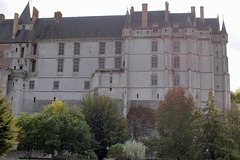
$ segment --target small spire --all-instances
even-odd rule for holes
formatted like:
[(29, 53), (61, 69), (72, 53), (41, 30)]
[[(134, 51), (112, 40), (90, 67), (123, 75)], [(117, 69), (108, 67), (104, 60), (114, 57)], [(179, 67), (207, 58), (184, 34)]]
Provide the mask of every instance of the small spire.
[(193, 26), (190, 18), (189, 15), (187, 19), (187, 23), (186, 27), (188, 28), (192, 28)]
[(130, 25), (131, 21), (130, 23), (131, 19), (130, 17), (132, 16), (130, 16), (128, 11), (127, 10), (126, 17), (127, 15), (126, 21), (124, 27), (126, 29), (130, 28)]
[(32, 24), (32, 22), (30, 16), (30, 7), (29, 2), (28, 2), (19, 19), (19, 24)]
[(167, 17), (165, 17), (164, 23), (163, 27), (165, 28), (170, 27), (170, 25)]
[(227, 34), (226, 28), (225, 25), (224, 20), (223, 20), (221, 33), (223, 34)]
[(130, 15), (129, 14), (128, 7), (127, 9), (126, 16)]

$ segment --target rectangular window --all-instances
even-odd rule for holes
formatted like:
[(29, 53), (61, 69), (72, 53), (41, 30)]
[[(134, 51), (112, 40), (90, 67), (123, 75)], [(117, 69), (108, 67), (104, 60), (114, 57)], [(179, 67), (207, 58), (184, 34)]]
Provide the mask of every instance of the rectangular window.
[(178, 26), (174, 26), (173, 28), (173, 32), (176, 33), (178, 33), (179, 27)]
[(74, 55), (79, 55), (80, 53), (80, 43), (74, 43)]
[(173, 78), (173, 86), (175, 86), (175, 87), (180, 85), (180, 76), (174, 75)]
[(180, 68), (180, 57), (178, 56), (174, 56), (173, 59), (173, 67), (176, 68)]
[(103, 69), (104, 67), (105, 69), (105, 58), (99, 58), (99, 68)]
[(36, 62), (37, 61), (33, 60), (31, 62), (31, 72), (35, 72), (36, 68)]
[(122, 61), (121, 57), (117, 57), (116, 59), (115, 57), (115, 68), (121, 68), (121, 59)]
[(173, 49), (174, 52), (180, 52), (180, 43), (178, 42), (174, 42)]
[(59, 55), (64, 55), (64, 45), (66, 44), (62, 43), (59, 43)]
[(85, 90), (89, 90), (90, 88), (90, 81), (85, 81), (84, 84), (84, 88)]
[(158, 31), (158, 26), (156, 25), (154, 25), (152, 29), (153, 29), (153, 33), (157, 33)]
[(151, 61), (152, 65), (152, 68), (157, 68), (158, 64), (157, 56), (152, 56), (152, 63)]
[(58, 59), (58, 63), (57, 70), (59, 72), (63, 72), (64, 60), (62, 59)]
[(99, 47), (99, 54), (105, 54), (105, 42), (100, 42)]
[(4, 52), (0, 51), (0, 58), (3, 58), (3, 53)]
[(73, 62), (73, 72), (79, 72), (79, 59), (74, 59)]
[(115, 43), (116, 49), (116, 54), (121, 54), (122, 52), (122, 42), (117, 42)]
[(151, 85), (157, 85), (157, 75), (152, 75), (151, 78), (151, 82), (152, 80)]
[(113, 80), (112, 73), (110, 73), (110, 82), (111, 84)]
[(24, 57), (24, 47), (22, 47), (21, 50), (21, 58)]
[(36, 55), (37, 53), (37, 44), (34, 44), (33, 47), (33, 55)]
[(59, 89), (59, 81), (54, 81), (53, 84), (53, 89)]
[(35, 81), (29, 81), (29, 89), (34, 89), (34, 87)]
[(152, 51), (155, 52), (156, 52), (158, 48), (157, 45), (158, 44), (156, 40), (155, 40), (153, 41), (152, 42)]

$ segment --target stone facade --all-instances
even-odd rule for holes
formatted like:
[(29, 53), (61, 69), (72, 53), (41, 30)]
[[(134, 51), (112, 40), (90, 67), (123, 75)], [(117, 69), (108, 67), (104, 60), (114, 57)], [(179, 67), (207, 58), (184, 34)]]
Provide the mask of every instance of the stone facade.
[[(227, 51), (226, 46), (228, 41), (228, 37), (224, 23), (220, 31), (218, 18), (204, 18), (202, 6), (200, 18), (195, 17), (195, 8), (191, 7), (191, 13), (170, 13), (167, 1), (165, 11), (147, 11), (147, 4), (143, 4), (143, 11), (135, 11), (131, 8), (130, 14), (119, 16), (82, 17), (64, 18), (61, 12), (55, 12), (55, 18), (38, 18), (39, 12), (34, 7), (33, 19), (30, 18), (29, 3), (25, 8), (19, 19), (17, 13), (14, 19), (10, 20), (0, 19), (0, 50), (4, 56), (0, 57), (0, 83), (12, 104), (13, 111), (17, 115), (21, 112), (36, 112), (41, 111), (43, 106), (58, 98), (72, 105), (78, 105), (82, 95), (89, 91), (96, 91), (101, 94), (107, 95), (118, 100), (124, 115), (126, 115), (130, 107), (138, 105), (152, 107), (157, 107), (159, 99), (163, 99), (168, 89), (182, 85), (186, 90), (186, 94), (192, 94), (198, 106), (203, 107), (198, 100), (207, 100), (208, 90), (213, 87), (218, 100), (217, 106), (223, 109), (230, 107), (230, 93)], [(3, 65), (2, 61), (7, 61), (9, 65)], [(5, 36), (6, 31), (10, 37)]]

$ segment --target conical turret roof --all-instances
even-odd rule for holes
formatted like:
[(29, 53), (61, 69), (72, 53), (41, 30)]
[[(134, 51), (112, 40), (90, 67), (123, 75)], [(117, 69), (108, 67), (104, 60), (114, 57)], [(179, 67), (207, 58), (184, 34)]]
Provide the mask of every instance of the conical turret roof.
[(32, 24), (32, 22), (30, 16), (30, 9), (29, 2), (28, 2), (19, 19), (19, 24)]

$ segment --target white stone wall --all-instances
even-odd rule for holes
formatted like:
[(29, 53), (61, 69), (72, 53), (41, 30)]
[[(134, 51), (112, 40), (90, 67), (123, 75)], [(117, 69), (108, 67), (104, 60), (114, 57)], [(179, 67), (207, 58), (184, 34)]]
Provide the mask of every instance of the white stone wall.
[[(221, 35), (211, 37), (208, 31), (199, 31), (188, 29), (185, 31), (180, 29), (178, 34), (174, 35), (169, 27), (167, 32), (163, 30), (155, 35), (151, 30), (133, 30), (130, 35), (128, 30), (124, 30), (125, 37), (122, 40), (122, 55), (115, 55), (115, 42), (120, 39), (104, 39), (54, 40), (36, 41), (37, 47), (37, 55), (32, 56), (33, 48), (32, 43), (26, 44), (13, 44), (8, 56), (13, 59), (11, 69), (19, 70), (20, 64), (27, 73), (27, 77), (17, 77), (8, 83), (9, 89), (8, 97), (14, 97), (13, 105), (17, 106), (16, 113), (22, 110), (31, 112), (40, 111), (39, 107), (48, 103), (56, 98), (74, 103), (81, 99), (82, 95), (88, 91), (97, 91), (112, 98), (123, 100), (123, 111), (125, 115), (128, 109), (130, 102), (135, 100), (148, 102), (152, 100), (158, 100), (163, 99), (169, 88), (173, 88), (173, 76), (176, 72), (180, 77), (180, 83), (186, 90), (186, 94), (191, 94), (195, 99), (207, 100), (208, 92), (212, 86), (215, 90), (216, 98), (221, 100), (216, 103), (221, 108), (225, 108), (230, 106), (230, 93), (228, 67), (226, 49), (226, 36), (224, 40)], [(121, 57), (124, 64), (121, 69), (115, 69), (115, 57)], [(63, 72), (57, 72), (57, 65), (59, 57), (64, 59), (64, 65)], [(178, 55), (180, 58), (180, 67), (177, 69), (173, 67), (173, 55)], [(73, 59), (79, 58), (79, 72), (73, 72)], [(105, 42), (105, 55), (99, 55), (99, 42)], [(74, 42), (80, 43), (80, 55), (74, 55)], [(59, 43), (65, 43), (64, 55), (58, 55), (58, 51)], [(105, 69), (99, 69), (98, 61), (100, 57), (105, 59)], [(180, 52), (174, 53), (173, 43), (178, 41), (180, 45)], [(152, 40), (157, 40), (157, 51), (152, 51), (151, 46)], [(152, 56), (157, 56), (157, 68), (152, 68)], [(36, 70), (33, 74), (31, 70), (31, 60), (36, 60)], [(157, 85), (152, 86), (151, 79), (152, 74), (157, 76)], [(90, 90), (84, 90), (84, 81), (90, 81)], [(53, 89), (53, 81), (59, 81), (59, 89)], [(29, 89), (29, 81), (35, 81), (34, 89)], [(24, 57), (20, 57), (21, 47), (25, 47), (25, 52)], [(195, 100), (199, 107), (204, 107), (198, 100)], [(15, 86), (11, 86), (16, 79), (19, 79)], [(110, 76), (112, 76), (112, 82), (110, 82)], [(6, 81), (6, 78), (0, 81)]]

